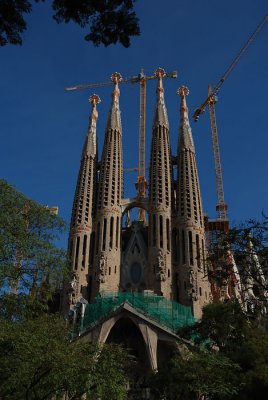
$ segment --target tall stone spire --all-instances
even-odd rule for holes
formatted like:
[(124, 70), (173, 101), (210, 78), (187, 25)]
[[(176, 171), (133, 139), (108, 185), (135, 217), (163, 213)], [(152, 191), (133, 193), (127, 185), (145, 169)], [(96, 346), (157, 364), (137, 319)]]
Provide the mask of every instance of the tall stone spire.
[(69, 248), (70, 270), (72, 274), (71, 281), (66, 289), (67, 293), (65, 304), (62, 305), (65, 309), (72, 306), (82, 297), (88, 300), (88, 280), (90, 253), (90, 243), (92, 232), (94, 212), (94, 205), (96, 200), (97, 178), (97, 143), (96, 126), (98, 115), (96, 105), (100, 102), (100, 98), (96, 95), (92, 95), (89, 99), (92, 109), (89, 121), (88, 132), (83, 147), (75, 195), (73, 205), (69, 241)]
[(171, 266), (171, 195), (172, 189), (171, 168), (171, 164), (168, 117), (164, 101), (164, 93), (162, 79), (165, 74), (164, 70), (160, 68), (155, 71), (158, 78), (157, 95), (157, 100), (154, 114), (150, 164), (149, 193), (149, 256), (148, 283), (149, 289), (153, 290), (158, 294), (160, 294), (167, 298), (171, 298), (171, 279), (172, 275)]
[(111, 78), (114, 83), (114, 88), (112, 96), (112, 102), (107, 123), (103, 150), (100, 168), (99, 184), (98, 189), (96, 217), (95, 232), (96, 230), (94, 262), (93, 289), (91, 300), (100, 292), (104, 290), (109, 291), (119, 291), (120, 275), (121, 241), (121, 205), (123, 193), (122, 143), (122, 134), (121, 119), (119, 105), (119, 97), (120, 93), (118, 83), (122, 79), (120, 73), (114, 73)]
[(169, 129), (169, 125), (166, 107), (165, 105), (164, 98), (163, 77), (165, 76), (165, 72), (162, 68), (158, 68), (155, 72), (155, 74), (158, 78), (158, 84), (156, 94), (157, 92), (157, 100), (154, 113), (153, 125), (153, 129), (154, 129), (160, 126), (164, 126), (167, 129)]
[(176, 255), (176, 262), (177, 266), (176, 271), (178, 296), (177, 300), (182, 304), (192, 307), (193, 313), (195, 317), (201, 317), (202, 313), (202, 307), (209, 301), (210, 291), (210, 287), (207, 274), (205, 258), (206, 256), (202, 205), (196, 164), (194, 143), (188, 116), (188, 108), (186, 102), (186, 97), (189, 93), (188, 87), (184, 87), (179, 88), (178, 93), (181, 97), (180, 112), (180, 120), (181, 124), (179, 132), (177, 189), (176, 197), (177, 209), (177, 218), (176, 229), (174, 233), (173, 242), (175, 241), (177, 250)]

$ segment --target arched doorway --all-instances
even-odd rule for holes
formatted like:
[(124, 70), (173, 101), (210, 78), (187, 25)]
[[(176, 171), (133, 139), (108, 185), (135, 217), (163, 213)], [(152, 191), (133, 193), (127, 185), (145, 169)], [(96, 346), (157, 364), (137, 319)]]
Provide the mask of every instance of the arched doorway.
[(150, 365), (146, 348), (143, 337), (139, 329), (133, 321), (129, 318), (125, 318), (123, 317), (118, 320), (111, 329), (106, 341), (106, 343), (115, 343), (120, 344), (127, 348), (130, 352), (136, 359), (136, 362), (133, 367), (133, 377), (136, 383), (141, 382), (144, 378), (150, 371)]

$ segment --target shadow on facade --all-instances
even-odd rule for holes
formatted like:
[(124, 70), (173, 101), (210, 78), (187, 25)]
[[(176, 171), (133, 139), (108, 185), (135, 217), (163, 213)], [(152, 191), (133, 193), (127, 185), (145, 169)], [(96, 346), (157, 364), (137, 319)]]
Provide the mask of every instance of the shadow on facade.
[(171, 358), (176, 348), (176, 346), (174, 343), (161, 340), (158, 339), (157, 348), (157, 364), (159, 369), (165, 365)]

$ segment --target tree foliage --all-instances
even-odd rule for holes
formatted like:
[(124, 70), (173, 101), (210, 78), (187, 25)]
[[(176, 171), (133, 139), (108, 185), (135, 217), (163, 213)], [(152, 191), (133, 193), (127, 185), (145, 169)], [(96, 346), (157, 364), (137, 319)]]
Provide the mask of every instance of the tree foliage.
[(211, 351), (216, 350), (219, 356), (223, 355), (232, 363), (238, 366), (237, 376), (242, 384), (239, 388), (238, 393), (232, 395), (231, 399), (248, 400), (253, 398), (264, 399), (268, 397), (268, 333), (257, 325), (256, 321), (249, 319), (236, 301), (229, 301), (225, 303), (213, 303), (204, 307), (202, 320), (191, 327), (185, 328), (179, 331), (180, 335), (192, 340), (198, 347), (206, 348)]
[(126, 398), (126, 392), (125, 385), (127, 377), (127, 370), (130, 359), (126, 353), (120, 346), (106, 345), (101, 348), (96, 345), (80, 341), (70, 342), (68, 329), (64, 321), (57, 316), (46, 314), (36, 318), (19, 321), (1, 321), (0, 334), (0, 398), (7, 400), (29, 399), (27, 400), (62, 399), (64, 394), (68, 394), (68, 400), (81, 399), (82, 395), (87, 394), (87, 399), (99, 399), (122, 400)]
[[(89, 33), (85, 36), (85, 40), (92, 42), (96, 46), (103, 44), (106, 46), (119, 42), (125, 47), (129, 47), (131, 37), (140, 35), (139, 22), (134, 10), (134, 0), (52, 0), (52, 7), (54, 13), (53, 18), (59, 23), (66, 22), (64, 23), (74, 22), (83, 28), (89, 25)], [(44, 0), (0, 0), (0, 45), (3, 46), (7, 44), (22, 44), (22, 34), (27, 28), (27, 23), (24, 15), (29, 14), (32, 10), (33, 2), (46, 1)]]
[(64, 250), (59, 248), (55, 245), (55, 241), (66, 228), (65, 222), (57, 216), (52, 214), (47, 208), (40, 205), (20, 193), (6, 182), (0, 179), (0, 287), (3, 289), (12, 289), (16, 292), (20, 291), (26, 293), (31, 289), (45, 291), (47, 279), (54, 288), (59, 286), (65, 269), (66, 261), (66, 255)]
[(0, 181), (0, 398), (4, 400), (13, 400), (26, 399), (30, 400), (61, 399), (67, 394), (69, 400), (79, 399), (86, 394), (88, 399), (97, 399), (122, 400), (126, 398), (126, 381), (129, 377), (129, 365), (132, 360), (122, 347), (111, 345), (99, 346), (82, 340), (70, 341), (70, 326), (54, 311), (53, 296), (62, 279), (65, 266), (65, 254), (55, 246), (54, 242), (57, 236), (65, 227), (64, 221), (17, 191), (5, 181)]
[(193, 353), (189, 353), (187, 356), (183, 356), (177, 351), (168, 364), (161, 369), (152, 379), (152, 391), (156, 398), (164, 398), (167, 400), (184, 400), (219, 399), (229, 399), (238, 393), (241, 382), (239, 382), (239, 366), (233, 362), (228, 357), (216, 352), (211, 352), (199, 349), (195, 349)]
[(198, 322), (195, 325), (183, 328), (179, 332), (179, 334), (189, 339), (193, 339), (197, 345), (202, 345), (209, 349), (217, 348), (218, 349), (226, 354), (231, 353), (238, 345), (239, 347), (245, 338), (245, 333), (248, 328), (249, 322), (246, 316), (242, 311), (238, 302), (229, 301), (224, 303), (216, 302), (209, 304), (203, 308), (203, 312), (202, 319)]
[[(232, 286), (236, 285), (237, 290), (240, 294), (242, 303), (247, 312), (254, 314), (257, 317), (266, 314), (268, 310), (268, 282), (267, 278), (268, 270), (268, 217), (263, 215), (261, 220), (249, 220), (239, 226), (233, 228), (226, 232), (223, 231), (217, 232), (215, 239), (210, 241), (210, 245), (208, 249), (208, 262), (210, 278), (218, 287), (230, 284), (232, 280)], [(234, 274), (234, 261), (237, 268), (236, 277)]]

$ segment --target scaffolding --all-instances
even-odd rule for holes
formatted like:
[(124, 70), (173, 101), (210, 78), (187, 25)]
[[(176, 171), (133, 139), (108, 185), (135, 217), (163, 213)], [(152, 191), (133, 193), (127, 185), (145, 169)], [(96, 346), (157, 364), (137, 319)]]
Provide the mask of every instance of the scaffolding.
[(170, 301), (161, 296), (157, 296), (151, 292), (117, 292), (113, 293), (109, 292), (101, 292), (96, 298), (96, 302), (93, 304), (87, 304), (82, 322), (82, 327), (81, 331), (83, 332), (89, 329), (114, 312), (126, 303), (133, 307), (138, 312), (153, 320), (165, 328), (167, 328), (173, 332), (176, 333), (180, 327), (194, 324), (196, 321), (192, 314), (191, 308), (180, 304), (174, 301)]

